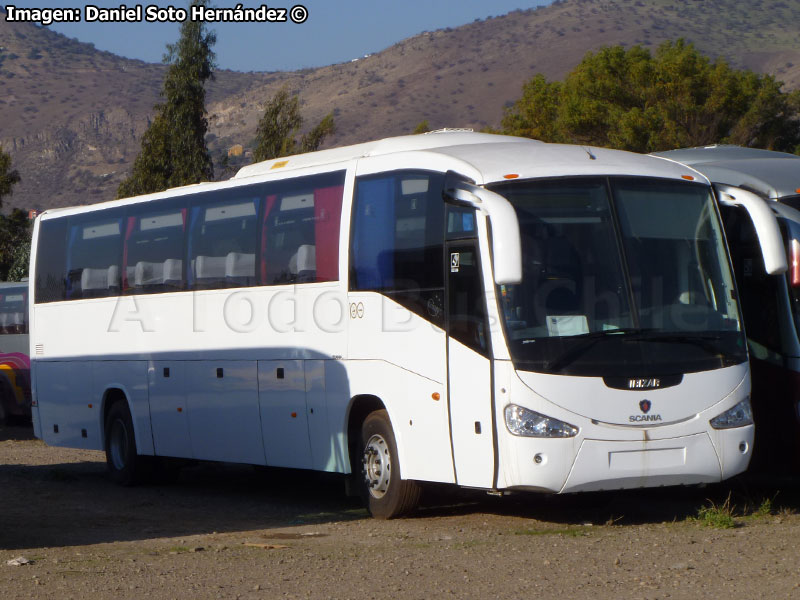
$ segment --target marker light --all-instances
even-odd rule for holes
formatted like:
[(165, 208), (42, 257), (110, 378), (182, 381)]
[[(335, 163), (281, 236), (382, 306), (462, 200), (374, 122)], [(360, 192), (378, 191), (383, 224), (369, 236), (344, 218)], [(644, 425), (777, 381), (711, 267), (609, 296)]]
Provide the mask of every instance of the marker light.
[(683, 175), (681, 176), (684, 180), (693, 181), (695, 180), (694, 176), (688, 175)]
[(800, 240), (792, 239), (790, 244), (791, 254), (791, 284), (794, 288), (800, 286)]
[(710, 420), (711, 426), (715, 429), (728, 429), (753, 424), (752, 410), (749, 396), (730, 409)]
[(505, 419), (508, 430), (515, 435), (527, 437), (552, 438), (561, 438), (574, 437), (578, 432), (577, 428), (569, 424), (522, 407), (512, 404), (505, 407)]
[(519, 177), (519, 174), (513, 173), (509, 174), (507, 174), (503, 176), (505, 179), (515, 179)]

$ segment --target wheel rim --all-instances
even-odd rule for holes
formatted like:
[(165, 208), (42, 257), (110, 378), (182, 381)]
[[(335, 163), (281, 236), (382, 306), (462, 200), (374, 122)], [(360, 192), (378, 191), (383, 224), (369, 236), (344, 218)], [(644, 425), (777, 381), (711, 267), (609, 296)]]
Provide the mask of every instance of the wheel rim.
[(123, 470), (127, 466), (128, 436), (127, 427), (123, 421), (118, 419), (113, 422), (109, 444), (109, 450), (113, 466), (117, 470)]
[(370, 495), (375, 498), (382, 498), (386, 493), (389, 486), (391, 474), (391, 457), (388, 444), (382, 436), (376, 434), (369, 439), (365, 447), (363, 457), (364, 475)]

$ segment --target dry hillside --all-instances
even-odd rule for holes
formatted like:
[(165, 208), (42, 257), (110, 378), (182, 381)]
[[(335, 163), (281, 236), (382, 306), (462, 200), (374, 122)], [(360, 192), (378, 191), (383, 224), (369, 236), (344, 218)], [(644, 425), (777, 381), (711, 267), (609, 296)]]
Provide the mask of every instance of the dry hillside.
[[(560, 78), (579, 62), (587, 51), (614, 44), (656, 46), (665, 40), (686, 37), (712, 58), (721, 56), (737, 66), (776, 75), (789, 88), (800, 87), (800, 48), (794, 23), (800, 22), (800, 0), (564, 0), (536, 10), (518, 11), (455, 28), (422, 33), (358, 61), (289, 73), (249, 73), (219, 72), (209, 91), (210, 145), (218, 161), (232, 144), (250, 145), (263, 103), (283, 84), (301, 93), (308, 124), (334, 110), (338, 131), (329, 144), (339, 145), (410, 132), (423, 118), (433, 127), (480, 127), (499, 124), (504, 106), (516, 100), (523, 82), (539, 71), (550, 78)], [(158, 94), (164, 67), (118, 57), (36, 26), (6, 23), (0, 12), (0, 144), (11, 153), (23, 180), (6, 205), (42, 208), (110, 199), (138, 151), (140, 138)], [(220, 177), (230, 174), (217, 168)]]

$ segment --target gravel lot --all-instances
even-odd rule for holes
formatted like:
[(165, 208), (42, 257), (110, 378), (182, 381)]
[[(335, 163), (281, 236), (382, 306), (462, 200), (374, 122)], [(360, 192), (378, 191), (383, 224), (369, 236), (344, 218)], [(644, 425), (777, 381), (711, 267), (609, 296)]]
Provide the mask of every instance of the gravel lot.
[[(517, 495), (503, 498), (446, 489), (429, 489), (420, 511), (411, 519), (383, 522), (370, 519), (357, 500), (345, 497), (341, 479), (308, 473), (213, 464), (186, 467), (175, 484), (118, 488), (106, 479), (103, 454), (47, 447), (23, 427), (0, 427), (0, 593), (3, 598), (354, 598), (593, 598), (769, 598), (800, 597), (800, 491), (792, 480), (766, 486), (736, 481), (724, 486), (555, 497)], [(721, 506), (729, 496), (735, 508), (735, 527), (723, 529), (707, 525), (697, 516), (701, 507)], [(6, 561), (22, 556), (33, 563), (10, 567)]]

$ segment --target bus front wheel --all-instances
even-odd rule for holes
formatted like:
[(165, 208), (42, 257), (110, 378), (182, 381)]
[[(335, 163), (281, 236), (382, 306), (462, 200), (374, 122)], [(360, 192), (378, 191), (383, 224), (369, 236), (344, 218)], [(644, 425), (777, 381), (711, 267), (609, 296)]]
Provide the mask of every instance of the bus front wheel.
[(108, 472), (112, 480), (122, 485), (129, 486), (139, 483), (144, 479), (146, 458), (137, 454), (133, 425), (130, 411), (125, 401), (117, 401), (110, 407), (105, 426), (105, 447)]
[(414, 510), (418, 504), (421, 493), (421, 486), (415, 481), (401, 479), (400, 467), (395, 438), (386, 410), (379, 410), (368, 415), (362, 426), (361, 438), (362, 458), (362, 473), (361, 484), (362, 494), (373, 517), (380, 519), (390, 519), (404, 515)]

